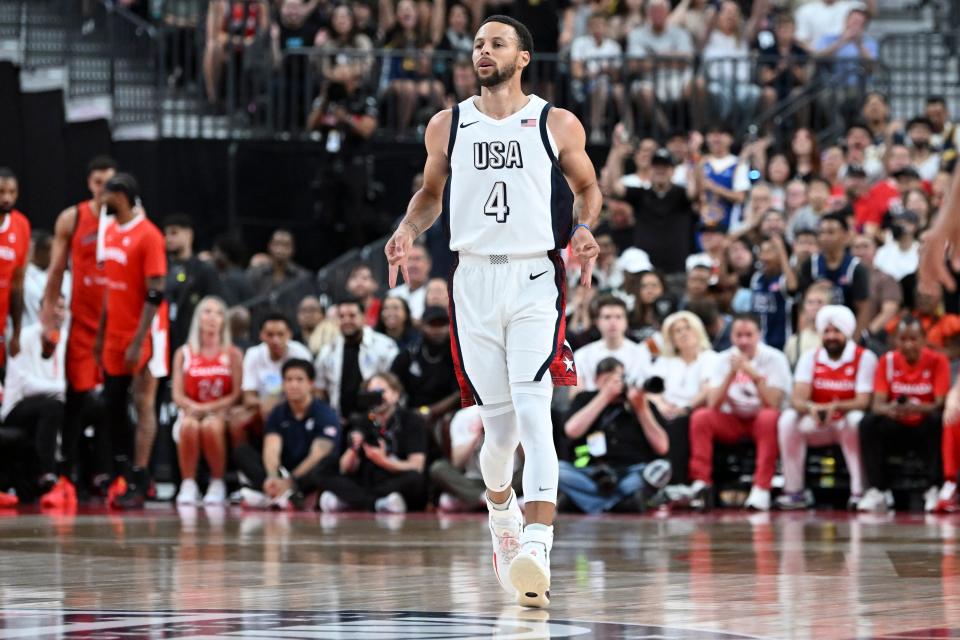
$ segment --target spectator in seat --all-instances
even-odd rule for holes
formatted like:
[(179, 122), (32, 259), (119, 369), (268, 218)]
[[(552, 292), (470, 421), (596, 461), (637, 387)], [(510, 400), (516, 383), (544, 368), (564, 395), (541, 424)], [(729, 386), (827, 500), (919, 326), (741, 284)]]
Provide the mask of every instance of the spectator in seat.
[(850, 476), (850, 491), (849, 506), (854, 509), (863, 495), (864, 488), (859, 429), (864, 412), (869, 406), (877, 360), (873, 353), (856, 344), (853, 339), (857, 321), (847, 306), (827, 305), (816, 314), (816, 328), (821, 337), (822, 347), (802, 355), (796, 367), (791, 407), (783, 412), (778, 422), (779, 440), (785, 480), (784, 493), (776, 502), (781, 509), (799, 509), (811, 506), (813, 497), (804, 492), (807, 447), (840, 443)]
[(162, 226), (166, 244), (168, 268), (166, 280), (166, 291), (170, 331), (169, 336), (170, 355), (186, 342), (195, 310), (201, 299), (208, 296), (219, 296), (221, 292), (221, 283), (215, 270), (212, 266), (198, 258), (193, 252), (194, 228), (192, 219), (184, 214), (172, 214), (164, 219)]
[(773, 236), (764, 239), (760, 245), (759, 257), (760, 269), (755, 272), (750, 280), (751, 303), (750, 309), (761, 321), (762, 339), (764, 343), (774, 348), (782, 350), (791, 331), (791, 298), (787, 292), (797, 289), (796, 275), (790, 264), (785, 244), (780, 236)]
[(252, 267), (248, 273), (255, 295), (268, 298), (274, 308), (278, 309), (289, 318), (294, 317), (300, 300), (306, 295), (315, 293), (311, 272), (293, 261), (295, 253), (295, 241), (291, 231), (284, 229), (274, 231), (268, 244), (269, 262), (260, 267)]
[(726, 124), (715, 124), (708, 131), (706, 139), (708, 152), (700, 162), (701, 200), (700, 214), (705, 228), (717, 228), (724, 232), (729, 228), (732, 220), (739, 217), (741, 208), (750, 189), (749, 167), (730, 152), (733, 141), (732, 129)]
[(594, 376), (598, 363), (605, 358), (614, 357), (624, 365), (626, 379), (630, 385), (640, 386), (646, 378), (651, 364), (651, 356), (649, 350), (629, 340), (626, 336), (627, 328), (627, 307), (624, 301), (613, 296), (602, 296), (596, 303), (597, 315), (596, 324), (602, 336), (600, 340), (581, 347), (573, 354), (579, 377), (577, 391), (596, 391), (597, 381)]
[(403, 389), (396, 377), (388, 372), (373, 375), (363, 387), (372, 405), (369, 415), (356, 415), (350, 418), (344, 450), (339, 462), (339, 474), (324, 479), (320, 503), (321, 510), (326, 513), (353, 510), (393, 513), (403, 513), (410, 509), (419, 509), (424, 505), (426, 496), (424, 469), (426, 458), (427, 434), (422, 418), (416, 413), (400, 406)]
[(362, 383), (377, 374), (388, 372), (400, 350), (392, 339), (365, 326), (363, 302), (355, 299), (346, 299), (337, 305), (340, 328), (340, 336), (332, 343), (323, 348), (316, 360), (316, 388), (319, 394), (345, 417), (349, 417), (362, 408), (357, 403)]
[(923, 327), (916, 318), (904, 314), (896, 329), (896, 349), (881, 355), (876, 371), (872, 409), (861, 421), (860, 438), (868, 489), (859, 505), (860, 511), (885, 511), (892, 500), (890, 475), (886, 467), (886, 459), (891, 452), (915, 451), (922, 459), (928, 487), (924, 497), (924, 510), (929, 513), (946, 507), (955, 490), (947, 486), (941, 497), (937, 487), (941, 470), (939, 462), (942, 426), (942, 410), (950, 385), (950, 366), (945, 356), (926, 347)]
[(340, 421), (335, 411), (327, 404), (311, 397), (315, 372), (312, 364), (307, 360), (291, 359), (282, 366), (283, 400), (274, 407), (266, 421), (262, 455), (248, 444), (244, 444), (233, 451), (234, 462), (255, 489), (246, 487), (241, 490), (243, 504), (249, 508), (274, 508), (285, 509), (289, 505), (302, 506), (304, 496), (317, 491), (324, 481), (325, 476), (335, 473), (337, 447), (340, 437)]
[(226, 316), (226, 307), (221, 299), (209, 295), (201, 300), (194, 311), (185, 344), (177, 349), (173, 358), (172, 377), (172, 398), (178, 409), (178, 416), (173, 428), (173, 437), (177, 445), (181, 482), (177, 497), (177, 505), (192, 505), (202, 501), (195, 478), (196, 469), (201, 453), (209, 466), (211, 479), (206, 494), (202, 499), (203, 504), (222, 505), (227, 497), (224, 480), (227, 438), (226, 433), (227, 411), (237, 403), (241, 393), (243, 355), (232, 343)]
[(420, 332), (414, 327), (407, 302), (402, 298), (388, 295), (383, 301), (380, 311), (380, 317), (374, 328), (375, 331), (391, 338), (401, 351), (407, 349), (420, 340)]
[(820, 176), (821, 170), (821, 154), (815, 133), (809, 127), (799, 127), (792, 133), (789, 153), (790, 161), (795, 171), (795, 177), (809, 184), (814, 177)]
[[(812, 49), (817, 60), (828, 62), (829, 70), (821, 80), (835, 85), (840, 97), (841, 113), (849, 117), (856, 113), (859, 108), (861, 88), (872, 77), (873, 65), (878, 56), (879, 49), (877, 41), (866, 33), (869, 23), (869, 14), (861, 7), (854, 7), (847, 14), (843, 31), (838, 35), (824, 35), (814, 42)], [(836, 107), (835, 97), (831, 104)]]
[(688, 470), (690, 458), (689, 431), (690, 413), (706, 404), (708, 376), (717, 355), (712, 349), (710, 340), (702, 323), (697, 316), (687, 311), (679, 311), (665, 318), (662, 331), (664, 336), (663, 351), (651, 369), (651, 381), (658, 378), (662, 380), (662, 391), (656, 394), (651, 389), (647, 394), (656, 420), (667, 433), (669, 440), (669, 450), (667, 456), (672, 468), (672, 483), (681, 485), (688, 484)]
[(655, 420), (641, 390), (625, 382), (623, 364), (615, 357), (605, 357), (595, 367), (596, 390), (579, 392), (574, 399), (564, 426), (565, 435), (573, 442), (575, 462), (560, 461), (558, 490), (584, 513), (591, 514), (609, 511), (624, 501), (630, 501), (629, 509), (644, 511), (646, 500), (667, 485), (671, 477), (670, 463), (663, 458), (671, 446), (667, 433)]
[(419, 322), (425, 308), (426, 286), (431, 271), (432, 261), (424, 245), (415, 243), (411, 248), (407, 260), (407, 269), (406, 276), (409, 277), (409, 282), (405, 282), (389, 291), (388, 295), (402, 298), (408, 303), (412, 321)]
[(651, 160), (651, 182), (649, 187), (625, 187), (620, 180), (623, 162), (630, 146), (618, 141), (614, 143), (608, 156), (606, 167), (607, 190), (617, 197), (625, 199), (632, 207), (635, 213), (634, 240), (633, 245), (645, 251), (654, 265), (664, 273), (681, 273), (684, 269), (684, 258), (696, 250), (696, 231), (698, 219), (692, 205), (698, 197), (696, 180), (690, 181), (685, 189), (672, 183), (673, 171), (673, 158), (665, 148), (655, 151)]
[[(26, 327), (39, 321), (39, 311), (47, 281), (47, 270), (50, 266), (53, 237), (49, 232), (36, 229), (32, 231), (30, 257), (24, 271), (23, 296), (24, 302), (21, 326)], [(66, 296), (71, 289), (71, 277), (67, 276), (61, 286), (61, 290)]]
[(206, 28), (206, 46), (203, 59), (204, 83), (208, 102), (211, 106), (219, 103), (221, 75), (228, 60), (233, 55), (235, 65), (242, 66), (245, 50), (268, 33), (270, 26), (270, 7), (266, 0), (211, 0), (207, 13)]
[(957, 138), (958, 130), (955, 123), (950, 120), (950, 114), (948, 106), (944, 97), (939, 95), (927, 97), (924, 114), (931, 125), (931, 133), (930, 144), (935, 151), (944, 152), (952, 149), (952, 158), (956, 158)]
[(21, 330), (20, 351), (7, 359), (5, 380), (0, 416), (4, 425), (20, 427), (26, 431), (34, 443), (39, 473), (37, 482), (43, 506), (76, 506), (76, 490), (69, 478), (57, 476), (56, 456), (58, 434), (64, 421), (66, 382), (64, 372), (66, 340), (60, 340), (59, 333), (66, 316), (65, 298), (61, 294), (50, 312), (51, 327), (46, 331), (40, 322)]
[(610, 196), (604, 199), (605, 212), (595, 232), (595, 236), (608, 235), (614, 240), (618, 253), (622, 253), (627, 249), (633, 246), (635, 221), (634, 212), (632, 206), (621, 199)]
[(919, 262), (919, 244), (917, 237), (920, 227), (919, 216), (914, 211), (904, 210), (891, 215), (890, 223), (891, 239), (877, 250), (875, 264), (878, 269), (891, 276), (897, 282), (916, 272)]
[(906, 126), (906, 135), (910, 143), (911, 166), (916, 170), (923, 181), (930, 182), (940, 170), (940, 156), (930, 143), (933, 133), (933, 125), (928, 118), (921, 116), (911, 119)]
[(302, 344), (292, 340), (292, 328), (286, 316), (280, 312), (272, 312), (261, 321), (259, 336), (261, 343), (248, 349), (243, 358), (242, 377), (242, 404), (230, 411), (228, 422), (231, 442), (234, 448), (252, 439), (256, 441), (261, 438), (267, 417), (281, 399), (283, 388), (282, 366), (290, 359), (311, 359), (310, 351)]
[(796, 269), (817, 252), (818, 246), (817, 241), (818, 233), (815, 227), (811, 229), (800, 229), (795, 232), (792, 244), (791, 266)]
[(688, 258), (688, 266), (685, 290), (679, 306), (681, 309), (685, 309), (693, 302), (710, 299), (710, 285), (713, 274), (712, 269), (702, 261), (690, 261)]
[(631, 76), (636, 78), (630, 86), (631, 98), (643, 123), (655, 124), (657, 130), (664, 131), (669, 128), (667, 117), (660, 106), (674, 104), (691, 96), (692, 87), (694, 44), (690, 34), (681, 26), (671, 23), (669, 14), (670, 4), (665, 0), (647, 0), (646, 7), (647, 19), (645, 23), (631, 30), (627, 36), (627, 55)]
[(589, 116), (590, 143), (601, 144), (606, 140), (605, 122), (609, 103), (614, 102), (621, 116), (626, 113), (623, 86), (619, 83), (622, 54), (621, 46), (618, 42), (607, 36), (608, 26), (606, 14), (597, 11), (590, 16), (588, 23), (588, 34), (574, 38), (570, 51), (572, 86), (574, 101), (584, 105)]
[(804, 353), (818, 349), (821, 345), (820, 336), (815, 327), (816, 315), (822, 307), (832, 304), (833, 287), (831, 283), (824, 281), (812, 285), (802, 296), (800, 313), (798, 319), (798, 326), (793, 334), (788, 339), (783, 351), (787, 355), (792, 371)]
[[(451, 452), (450, 459), (438, 459), (430, 466), (429, 477), (441, 492), (438, 502), (439, 511), (446, 512), (474, 511), (484, 507), (486, 487), (481, 474), (479, 458), (484, 436), (484, 431), (478, 407), (474, 405), (458, 410), (450, 423), (450, 438)], [(522, 487), (522, 461), (519, 448), (514, 460), (513, 487)]]
[(787, 234), (787, 240), (792, 242), (797, 232), (801, 229), (814, 229), (818, 226), (820, 218), (827, 214), (831, 191), (831, 186), (826, 180), (818, 176), (811, 176), (807, 182), (807, 203), (794, 212), (788, 223)]
[(870, 308), (869, 291), (869, 271), (847, 248), (849, 229), (846, 217), (839, 213), (832, 213), (821, 218), (818, 227), (818, 253), (813, 255), (801, 265), (798, 271), (798, 281), (799, 291), (803, 292), (814, 282), (820, 280), (830, 281), (834, 286), (833, 301), (844, 304), (854, 312), (857, 318), (858, 324), (855, 336), (860, 336), (868, 325)]
[(317, 296), (309, 295), (303, 298), (298, 306), (296, 319), (297, 325), (297, 332), (295, 336), (301, 343), (305, 344), (314, 356), (319, 352), (318, 339), (314, 337), (318, 330), (322, 331), (321, 325), (324, 320), (324, 310)]
[(449, 309), (449, 295), (447, 282), (444, 278), (434, 277), (429, 280), (426, 286), (425, 303), (425, 307), (441, 307), (445, 309)]
[(852, 254), (858, 258), (863, 266), (869, 270), (869, 305), (867, 330), (872, 337), (880, 343), (886, 344), (887, 335), (886, 327), (889, 322), (895, 318), (900, 310), (903, 299), (900, 283), (888, 274), (878, 268), (877, 263), (877, 246), (874, 237), (862, 234), (855, 237), (852, 247)]
[(379, 284), (373, 275), (371, 267), (365, 263), (358, 263), (351, 268), (345, 286), (347, 293), (352, 297), (362, 300), (366, 310), (365, 321), (367, 326), (373, 327), (377, 325), (380, 315), (381, 301), (376, 295), (379, 289)]
[(782, 352), (762, 344), (760, 320), (749, 314), (742, 314), (734, 317), (731, 332), (733, 347), (719, 354), (710, 371), (707, 405), (693, 412), (690, 424), (691, 458), (690, 467), (692, 507), (706, 511), (713, 505), (713, 453), (714, 441), (731, 443), (746, 439), (754, 440), (757, 448), (753, 485), (744, 506), (749, 509), (767, 511), (770, 507), (770, 488), (777, 457), (777, 423), (783, 402), (791, 387), (791, 376), (788, 361)]
[[(865, 6), (858, 0), (811, 0), (798, 7), (795, 13), (797, 25), (797, 38), (806, 48), (811, 49), (824, 36), (839, 36), (844, 28), (845, 20), (852, 9)], [(868, 0), (868, 5), (872, 14), (876, 4), (876, 0)]]
[(342, 4), (334, 7), (331, 14), (329, 36), (322, 44), (325, 55), (321, 58), (321, 74), (328, 83), (355, 86), (365, 83), (373, 64), (371, 52), (373, 44), (368, 36), (358, 30), (353, 9), (348, 5)]
[(729, 123), (732, 119), (743, 122), (754, 114), (762, 96), (761, 88), (753, 82), (753, 64), (750, 58), (749, 45), (744, 34), (742, 13), (738, 4), (732, 0), (724, 0), (719, 6), (715, 26), (708, 39), (702, 53), (705, 76), (702, 80), (714, 104), (720, 121)]
[(447, 307), (427, 306), (421, 326), (421, 338), (407, 349), (401, 351), (392, 364), (391, 371), (401, 382), (404, 388), (410, 390), (407, 394), (407, 406), (418, 411), (429, 426), (439, 418), (459, 407), (460, 391), (454, 369), (450, 338), (450, 322)]
[[(244, 247), (238, 236), (228, 234), (219, 236), (214, 241), (212, 251), (213, 263), (219, 275), (223, 297), (229, 308), (250, 300), (255, 294), (251, 283), (247, 274), (240, 265), (244, 262)], [(235, 334), (234, 339), (242, 337)]]

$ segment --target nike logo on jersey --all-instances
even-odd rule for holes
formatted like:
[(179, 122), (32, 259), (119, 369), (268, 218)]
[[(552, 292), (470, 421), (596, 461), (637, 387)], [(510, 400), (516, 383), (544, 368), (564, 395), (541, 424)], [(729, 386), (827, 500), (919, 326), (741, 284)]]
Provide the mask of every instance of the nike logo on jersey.
[(529, 274), (529, 278), (531, 281), (536, 279), (547, 273), (547, 271), (545, 271), (535, 275), (533, 274)]
[(540, 487), (538, 484), (538, 490), (542, 492), (543, 491), (548, 491), (552, 490), (552, 486), (551, 488), (546, 488)]
[(465, 128), (477, 123), (478, 121), (472, 121), (474, 122), (466, 123), (460, 123), (459, 128)]

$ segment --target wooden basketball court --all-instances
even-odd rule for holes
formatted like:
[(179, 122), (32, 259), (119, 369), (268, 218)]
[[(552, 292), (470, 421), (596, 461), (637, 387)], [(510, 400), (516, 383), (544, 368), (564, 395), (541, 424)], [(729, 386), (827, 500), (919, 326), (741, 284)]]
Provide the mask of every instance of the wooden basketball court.
[(84, 510), (74, 515), (33, 512), (0, 515), (0, 638), (177, 639), (251, 638), (370, 639), (397, 638), (808, 638), (818, 640), (960, 638), (960, 581), (956, 539), (960, 516), (880, 516), (839, 513), (762, 514), (722, 513), (706, 516), (564, 516), (558, 521), (553, 558), (553, 605), (548, 611), (520, 610), (501, 592), (492, 573), (485, 516), (339, 516), (157, 507), (133, 515)]

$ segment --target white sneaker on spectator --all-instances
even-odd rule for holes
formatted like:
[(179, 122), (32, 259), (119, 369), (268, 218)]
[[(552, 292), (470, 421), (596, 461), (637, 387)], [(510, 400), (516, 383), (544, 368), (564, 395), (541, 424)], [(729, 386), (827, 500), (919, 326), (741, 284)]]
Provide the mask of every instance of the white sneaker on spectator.
[(203, 504), (209, 506), (220, 506), (224, 504), (226, 500), (226, 485), (222, 479), (212, 479), (209, 483), (207, 491), (203, 499)]
[(379, 513), (404, 514), (407, 510), (407, 506), (402, 495), (397, 492), (393, 492), (384, 497), (380, 498), (375, 501), (375, 511)]
[(507, 594), (512, 596), (516, 593), (509, 579), (509, 569), (513, 560), (520, 551), (520, 538), (523, 528), (524, 518), (519, 506), (515, 492), (511, 489), (510, 497), (505, 504), (495, 505), (487, 496), (486, 501), (489, 515), (488, 520), (493, 548), (493, 565), (498, 582)]
[(924, 494), (924, 511), (927, 513), (933, 513), (937, 508), (939, 500), (939, 489), (935, 486), (931, 486)]
[(885, 494), (878, 489), (870, 487), (860, 499), (857, 505), (857, 509), (862, 512), (884, 513), (889, 509)]
[(282, 510), (287, 510), (290, 506), (290, 499), (293, 495), (293, 490), (288, 490), (282, 494), (271, 499), (268, 506), (273, 509)]
[(176, 504), (182, 506), (197, 505), (200, 501), (200, 496), (198, 487), (194, 479), (186, 479), (181, 482), (176, 499)]
[(338, 513), (346, 510), (347, 505), (334, 493), (330, 491), (325, 491), (320, 495), (319, 504), (320, 510), (324, 513)]
[(271, 503), (271, 499), (266, 495), (267, 494), (245, 487), (240, 490), (242, 507), (243, 506), (250, 509), (268, 509)]
[(550, 604), (549, 595), (551, 579), (550, 562), (549, 558), (553, 540), (553, 527), (542, 525), (528, 525), (521, 535), (521, 549), (509, 566), (509, 579), (517, 594), (517, 603), (521, 606), (539, 608), (545, 608)]
[(771, 504), (770, 490), (753, 486), (744, 505), (745, 509), (765, 512), (770, 510)]
[(454, 513), (468, 511), (471, 509), (470, 505), (451, 494), (445, 492), (440, 495), (438, 502), (438, 509), (443, 512), (450, 513)]

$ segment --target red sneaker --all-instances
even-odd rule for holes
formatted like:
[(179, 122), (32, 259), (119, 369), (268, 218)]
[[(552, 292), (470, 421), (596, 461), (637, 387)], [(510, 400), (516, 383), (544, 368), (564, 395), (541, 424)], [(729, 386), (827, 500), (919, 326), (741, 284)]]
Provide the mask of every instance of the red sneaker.
[(111, 508), (115, 508), (115, 502), (117, 498), (123, 495), (127, 492), (127, 484), (125, 478), (122, 476), (117, 476), (110, 485), (107, 492), (107, 503)]
[(0, 508), (15, 508), (19, 503), (18, 497), (4, 492), (0, 492)]
[(77, 506), (77, 496), (75, 487), (71, 481), (62, 475), (52, 489), (41, 497), (41, 507), (50, 508), (59, 508)]

